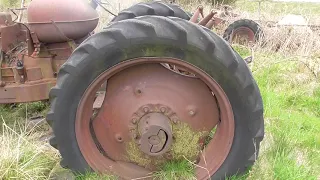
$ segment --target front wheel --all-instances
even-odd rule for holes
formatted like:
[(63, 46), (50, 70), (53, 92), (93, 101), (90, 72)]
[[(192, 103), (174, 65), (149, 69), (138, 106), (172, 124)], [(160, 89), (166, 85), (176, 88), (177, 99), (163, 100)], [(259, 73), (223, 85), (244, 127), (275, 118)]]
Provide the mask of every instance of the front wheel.
[(56, 86), (50, 91), (51, 109), (46, 119), (53, 127), (55, 136), (50, 143), (59, 150), (62, 156), (64, 165), (77, 173), (83, 173), (89, 170), (116, 175), (124, 179), (129, 179), (145, 177), (158, 170), (167, 162), (188, 160), (197, 164), (194, 175), (199, 179), (220, 179), (245, 171), (257, 159), (260, 143), (264, 137), (263, 107), (260, 92), (245, 62), (223, 39), (208, 29), (182, 19), (153, 16), (145, 16), (115, 23), (102, 31), (92, 36), (77, 48), (70, 58), (60, 69)]

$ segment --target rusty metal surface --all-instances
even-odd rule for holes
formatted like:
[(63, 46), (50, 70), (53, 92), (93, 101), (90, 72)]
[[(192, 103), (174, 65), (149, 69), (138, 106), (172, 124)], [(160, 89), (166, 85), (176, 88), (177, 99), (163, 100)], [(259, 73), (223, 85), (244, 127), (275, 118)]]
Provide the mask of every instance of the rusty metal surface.
[(0, 94), (0, 103), (12, 103), (29, 102), (47, 99), (50, 88), (54, 85), (56, 80), (55, 77), (61, 65), (65, 62), (76, 47), (76, 43), (71, 42), (44, 44), (40, 46), (40, 44), (35, 33), (30, 32), (26, 26), (20, 23), (9, 23), (0, 25), (1, 38), (0, 45), (2, 51), (2, 56), (0, 70), (0, 83), (1, 87)]
[[(198, 6), (197, 10), (196, 11), (192, 17), (191, 17), (190, 21), (194, 23), (196, 23), (202, 26), (204, 26), (210, 29), (211, 29), (215, 26), (218, 26), (219, 24), (224, 22), (224, 20), (218, 17), (215, 17), (216, 14), (218, 14), (218, 12), (211, 10), (209, 14), (205, 16), (204, 17), (203, 8), (202, 6)], [(201, 18), (200, 16), (201, 14)]]
[(95, 100), (93, 105), (93, 109), (100, 109), (102, 105), (105, 98), (105, 91), (103, 92), (99, 92)]
[(56, 81), (55, 79), (50, 79), (52, 80), (47, 80), (46, 82), (42, 82), (42, 81), (30, 83), (20, 84), (11, 84), (7, 85), (4, 87), (0, 87), (0, 102), (1, 104), (6, 103), (15, 103), (30, 102), (35, 101), (44, 100), (48, 99), (49, 92), (51, 88), (55, 85)]
[(0, 12), (0, 27), (3, 26), (7, 26), (12, 24), (13, 23), (12, 18), (10, 14), (11, 13), (4, 12)]
[(17, 81), (15, 79), (15, 74), (13, 68), (1, 68), (1, 81), (7, 83), (13, 82)]
[(99, 16), (97, 12), (91, 7), (87, 4), (82, 1), (74, 0), (48, 0), (44, 1), (42, 0), (33, 0), (30, 4), (28, 8), (28, 24), (30, 27), (31, 31), (35, 33), (40, 41), (48, 43), (57, 42), (63, 42), (78, 39), (83, 37), (87, 35), (95, 29), (97, 25), (99, 20)]
[(252, 42), (254, 43), (255, 41), (255, 35), (254, 33), (250, 28), (246, 27), (240, 27), (236, 29), (233, 32), (232, 31), (231, 38), (230, 38), (232, 42), (242, 44), (246, 44)]
[(210, 12), (206, 17), (205, 17), (201, 20), (200, 21), (198, 24), (203, 26), (207, 25), (212, 18), (213, 18), (216, 13), (217, 15), (217, 12), (211, 11)]
[[(24, 56), (23, 61), (24, 61), (24, 65), (26, 69), (35, 68), (40, 68), (41, 70), (41, 75), (42, 73), (43, 78), (54, 78), (54, 74), (52, 66), (52, 58), (47, 58), (35, 57), (35, 58), (28, 56)], [(29, 81), (28, 77), (27, 78)]]
[(198, 6), (197, 10), (196, 11), (192, 17), (191, 17), (190, 21), (194, 23), (197, 23), (198, 19), (201, 14), (202, 18), (204, 18), (203, 10), (203, 6)]
[[(141, 107), (150, 104), (161, 104), (170, 107), (174, 112), (179, 120), (190, 125), (196, 131), (209, 131), (216, 125), (219, 120), (218, 113), (218, 109), (213, 96), (206, 86), (201, 80), (180, 75), (165, 68), (159, 64), (148, 64), (130, 68), (110, 78), (108, 82), (106, 97), (106, 103), (104, 103), (99, 113), (93, 123), (97, 139), (110, 158), (117, 160), (122, 160), (126, 159), (126, 144), (114, 141), (114, 134), (121, 134), (123, 141), (129, 142), (131, 138), (129, 131), (132, 115)], [(195, 116), (188, 115), (190, 111), (196, 112)], [(114, 110), (114, 106), (119, 109)], [(123, 112), (121, 113), (114, 113), (116, 112)]]
[(41, 68), (37, 67), (33, 68), (30, 68), (26, 69), (26, 74), (28, 78), (29, 81), (35, 81), (43, 79)]
[(169, 149), (171, 145), (172, 141), (172, 132), (170, 120), (168, 117), (161, 113), (148, 113), (140, 119), (138, 126), (138, 130), (140, 135), (138, 142), (140, 150), (146, 154), (152, 156), (156, 156), (161, 155), (167, 152)]
[[(29, 102), (42, 100), (49, 99), (48, 95), (50, 88), (54, 85), (56, 81), (55, 77), (61, 65), (65, 62), (72, 52), (73, 48), (68, 42), (64, 43), (52, 44), (41, 49), (40, 55), (36, 56), (29, 56), (28, 51), (25, 47), (27, 46), (24, 42), (21, 46), (21, 50), (18, 49), (7, 53), (7, 57), (2, 61), (1, 68), (1, 78), (0, 103), (12, 103)], [(21, 61), (21, 67), (17, 67), (17, 62)]]
[(26, 39), (26, 35), (22, 30), (21, 26), (18, 24), (14, 24), (12, 25), (0, 27), (0, 31), (1, 39), (0, 44), (1, 42), (2, 51), (7, 52), (18, 45), (18, 44)]
[[(134, 130), (136, 125), (142, 118), (136, 119), (131, 115), (136, 113), (138, 109), (149, 112), (152, 109), (146, 110), (144, 105), (157, 104), (163, 104), (172, 109), (168, 112), (174, 112), (179, 121), (184, 122), (190, 125), (194, 131), (206, 129), (211, 129), (218, 123), (217, 134), (208, 145), (203, 153), (200, 157), (199, 165), (206, 166), (211, 175), (219, 168), (229, 152), (233, 140), (234, 124), (232, 110), (227, 97), (217, 83), (200, 70), (190, 65), (178, 60), (169, 58), (138, 58), (118, 65), (106, 71), (98, 77), (86, 91), (79, 105), (76, 117), (76, 122), (75, 126), (77, 139), (81, 152), (88, 163), (95, 171), (102, 172), (111, 172), (119, 176), (124, 179), (140, 178), (144, 176), (148, 176), (149, 170), (137, 165), (128, 163), (123, 157), (127, 152), (123, 145), (135, 139), (130, 131)], [(95, 93), (108, 78), (107, 94), (102, 106), (97, 116), (92, 123), (96, 141), (92, 140), (92, 133), (89, 127), (92, 114), (92, 106), (96, 95)], [(174, 64), (196, 74), (198, 78), (193, 78), (182, 76), (171, 71), (158, 64), (147, 64), (151, 62), (156, 63), (167, 63)], [(197, 168), (197, 175), (198, 179), (206, 179), (208, 176), (208, 172)], [(105, 152), (104, 156), (97, 147), (97, 140)], [(213, 95), (214, 93), (218, 101), (221, 114), (219, 115), (217, 104)], [(158, 112), (164, 111), (163, 106), (147, 106), (150, 107), (159, 107)], [(123, 73), (114, 74), (127, 68)], [(206, 157), (207, 165), (202, 157)], [(140, 65), (135, 67), (129, 67), (133, 65)]]

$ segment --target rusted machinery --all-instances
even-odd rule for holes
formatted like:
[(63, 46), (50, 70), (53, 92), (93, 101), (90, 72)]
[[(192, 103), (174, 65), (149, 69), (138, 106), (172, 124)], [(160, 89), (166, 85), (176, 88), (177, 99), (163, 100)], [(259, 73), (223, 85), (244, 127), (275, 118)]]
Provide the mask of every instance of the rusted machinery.
[[(55, 1), (48, 6), (48, 2), (44, 1), (34, 0), (28, 8), (28, 24), (13, 22), (11, 15), (8, 13), (1, 13), (0, 18), (1, 46), (0, 44), (1, 55), (0, 98), (0, 103), (14, 103), (35, 101), (48, 99), (49, 90), (55, 85), (56, 79), (56, 75), (60, 67), (69, 57), (79, 43), (85, 39), (98, 23), (99, 17), (95, 10), (83, 3), (78, 3), (74, 0), (64, 2), (64, 6), (61, 6), (61, 1)], [(72, 11), (68, 10), (72, 7)]]
[(92, 171), (115, 175), (122, 179), (144, 178), (152, 178), (152, 172), (156, 171), (167, 162), (186, 160), (195, 164), (195, 176), (199, 179), (219, 179), (245, 172), (247, 168), (254, 164), (258, 156), (260, 144), (264, 136), (263, 105), (259, 89), (245, 62), (231, 47), (226, 41), (211, 31), (210, 27), (214, 25), (213, 12), (196, 23), (197, 16), (202, 12), (198, 11), (191, 18), (177, 5), (158, 2), (136, 4), (120, 13), (100, 32), (93, 33), (99, 19), (94, 9), (78, 0), (33, 0), (28, 8), (28, 23), (18, 23), (13, 21), (8, 13), (0, 13), (1, 51), (1, 74), (0, 103), (26, 102), (47, 99), (50, 91), (51, 108), (47, 115), (47, 121), (53, 130), (54, 134), (49, 143), (60, 151), (62, 158), (61, 165), (77, 173)]
[(263, 37), (263, 33), (262, 29), (258, 23), (252, 20), (248, 19), (239, 19), (231, 23), (227, 20), (222, 17), (229, 16), (237, 16), (237, 15), (230, 12), (226, 7), (222, 12), (218, 13), (218, 11), (214, 10), (211, 11), (210, 14), (205, 17), (204, 16), (203, 11), (203, 7), (199, 6), (191, 21), (193, 22), (197, 22), (198, 18), (204, 18), (201, 20), (207, 20), (206, 18), (210, 19), (208, 23), (209, 24), (204, 24), (200, 23), (198, 24), (204, 25), (209, 28), (216, 27), (222, 24), (228, 25), (228, 27), (224, 30), (223, 37), (227, 42), (234, 43), (244, 45), (249, 45), (254, 43), (262, 39)]

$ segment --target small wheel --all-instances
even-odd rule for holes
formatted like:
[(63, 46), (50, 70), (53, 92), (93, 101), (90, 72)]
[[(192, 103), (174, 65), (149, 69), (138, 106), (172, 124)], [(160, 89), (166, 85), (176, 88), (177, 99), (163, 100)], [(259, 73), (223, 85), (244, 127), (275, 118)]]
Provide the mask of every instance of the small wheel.
[(64, 165), (77, 173), (83, 173), (89, 170), (104, 173), (110, 173), (125, 179), (139, 178), (148, 176), (167, 162), (187, 159), (197, 163), (196, 172), (197, 179), (203, 180), (208, 178), (208, 172), (212, 179), (221, 179), (245, 171), (257, 158), (261, 141), (264, 135), (263, 108), (261, 95), (248, 67), (238, 54), (220, 37), (208, 29), (180, 18), (151, 16), (142, 17), (120, 21), (111, 25), (101, 32), (94, 34), (78, 47), (68, 60), (61, 68), (58, 75), (57, 84), (50, 92), (51, 108), (46, 119), (53, 127), (55, 138), (50, 142), (57, 147), (62, 156)]
[(231, 43), (235, 43), (243, 45), (247, 45), (251, 43), (254, 43), (261, 39), (263, 35), (262, 29), (259, 24), (252, 20), (246, 19), (241, 19), (234, 22), (228, 26), (224, 33), (223, 38)]

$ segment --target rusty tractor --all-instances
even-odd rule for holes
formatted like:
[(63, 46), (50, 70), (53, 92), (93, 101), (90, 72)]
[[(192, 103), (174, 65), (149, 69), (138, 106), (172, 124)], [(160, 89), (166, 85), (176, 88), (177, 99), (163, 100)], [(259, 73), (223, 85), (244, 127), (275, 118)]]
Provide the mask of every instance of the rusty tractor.
[(90, 171), (115, 175), (122, 179), (151, 178), (152, 173), (169, 161), (187, 161), (195, 165), (195, 176), (199, 179), (220, 179), (240, 173), (244, 173), (256, 161), (264, 134), (263, 105), (259, 89), (246, 63), (224, 39), (210, 30), (214, 23), (212, 13), (198, 22), (199, 10), (191, 17), (177, 5), (159, 2), (139, 3), (121, 12), (101, 31), (93, 32), (99, 21), (99, 17), (94, 8), (101, 4), (97, 1), (92, 1), (92, 6), (77, 0), (33, 0), (27, 8), (27, 23), (15, 22), (9, 13), (0, 13), (0, 52), (1, 74), (0, 103), (15, 103), (36, 101), (50, 99), (51, 106), (46, 118), (54, 133), (49, 142), (54, 147), (58, 149), (62, 157), (61, 166), (71, 169), (75, 174)]

